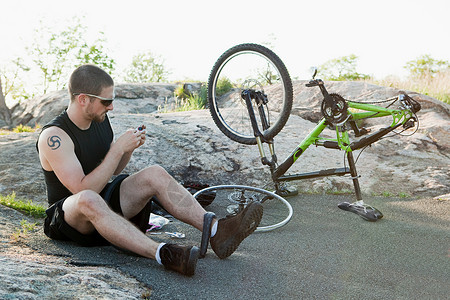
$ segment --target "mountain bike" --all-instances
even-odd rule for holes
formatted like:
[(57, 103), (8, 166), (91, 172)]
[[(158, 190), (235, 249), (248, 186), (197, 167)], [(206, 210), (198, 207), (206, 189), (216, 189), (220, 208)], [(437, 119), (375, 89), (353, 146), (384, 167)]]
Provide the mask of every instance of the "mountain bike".
[[(293, 86), (287, 68), (279, 57), (268, 48), (257, 44), (240, 44), (229, 49), (220, 56), (213, 67), (208, 80), (208, 97), (210, 113), (217, 127), (229, 138), (239, 143), (250, 145), (257, 145), (262, 164), (269, 167), (276, 195), (284, 197), (297, 193), (285, 184), (290, 181), (329, 176), (349, 176), (353, 182), (356, 199), (354, 203), (344, 202), (337, 204), (340, 209), (355, 213), (367, 221), (377, 221), (384, 216), (378, 209), (363, 202), (353, 152), (364, 149), (390, 133), (401, 134), (407, 130), (418, 130), (419, 122), (416, 114), (421, 108), (420, 104), (404, 92), (393, 98), (372, 102), (359, 102), (346, 99), (338, 94), (328, 92), (323, 80), (315, 78), (317, 74), (316, 68), (311, 80), (306, 83), (307, 87), (320, 89), (323, 98), (321, 102), (321, 119), (311, 132), (307, 135), (285, 160), (279, 163), (275, 153), (274, 138), (283, 128), (289, 118), (293, 101)], [(327, 169), (313, 172), (285, 175), (290, 167), (297, 162), (311, 145), (343, 151), (348, 163), (341, 168)], [(390, 124), (374, 132), (357, 125), (362, 119), (389, 117)], [(332, 138), (320, 136), (326, 127), (332, 128), (336, 136)], [(264, 215), (273, 212), (265, 208)], [(269, 157), (265, 152), (265, 148), (269, 148)], [(350, 138), (351, 130), (356, 138)], [(284, 215), (288, 216), (287, 209)]]

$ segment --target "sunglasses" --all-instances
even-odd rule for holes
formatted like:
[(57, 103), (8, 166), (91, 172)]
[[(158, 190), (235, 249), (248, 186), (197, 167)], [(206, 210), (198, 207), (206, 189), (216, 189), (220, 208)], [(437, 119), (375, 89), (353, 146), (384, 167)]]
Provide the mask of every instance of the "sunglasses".
[(105, 106), (106, 107), (110, 105), (111, 105), (115, 98), (114, 99), (114, 95), (113, 98), (106, 98), (95, 95), (90, 94), (86, 93), (73, 93), (74, 96), (81, 95), (83, 95), (82, 94), (87, 96), (96, 98), (100, 99), (101, 104)]

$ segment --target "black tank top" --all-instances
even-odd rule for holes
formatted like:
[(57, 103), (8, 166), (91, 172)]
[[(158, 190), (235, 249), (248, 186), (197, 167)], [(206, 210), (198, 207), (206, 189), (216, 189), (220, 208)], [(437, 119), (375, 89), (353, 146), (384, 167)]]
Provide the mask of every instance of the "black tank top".
[[(42, 131), (49, 127), (56, 126), (65, 131), (73, 141), (75, 153), (83, 169), (84, 174), (88, 174), (94, 170), (102, 161), (108, 152), (113, 139), (113, 132), (107, 115), (104, 121), (100, 123), (96, 122), (92, 122), (90, 128), (86, 130), (82, 130), (75, 125), (69, 118), (66, 111), (64, 112), (44, 126)], [(49, 206), (60, 200), (73, 194), (62, 184), (53, 171), (47, 171), (43, 169), (47, 190), (47, 194)]]

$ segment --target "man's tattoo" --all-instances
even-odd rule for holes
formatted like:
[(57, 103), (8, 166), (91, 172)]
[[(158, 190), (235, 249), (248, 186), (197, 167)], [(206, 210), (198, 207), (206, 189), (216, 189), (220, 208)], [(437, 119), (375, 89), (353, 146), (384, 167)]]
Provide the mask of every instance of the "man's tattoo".
[(56, 136), (52, 136), (47, 139), (47, 143), (49, 147), (53, 150), (55, 150), (59, 148), (61, 144), (61, 139), (60, 137), (55, 135)]

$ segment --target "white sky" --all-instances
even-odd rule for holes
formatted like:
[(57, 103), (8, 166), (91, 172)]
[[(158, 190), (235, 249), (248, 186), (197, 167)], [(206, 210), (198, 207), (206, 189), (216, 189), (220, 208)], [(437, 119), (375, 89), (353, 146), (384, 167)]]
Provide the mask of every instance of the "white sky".
[(214, 62), (228, 48), (243, 42), (271, 42), (273, 49), (285, 63), (291, 75), (306, 79), (309, 67), (320, 65), (328, 60), (353, 53), (359, 57), (357, 71), (380, 78), (390, 75), (404, 76), (406, 72), (403, 68), (407, 61), (413, 60), (424, 54), (430, 54), (432, 58), (450, 61), (450, 0), (381, 0), (373, 1), (351, 0), (270, 0), (229, 0), (225, 1), (203, 0), (152, 0), (105, 1), (0, 0), (0, 63), (25, 54), (24, 47), (31, 44), (30, 40), (34, 29), (38, 27), (39, 20), (64, 28), (72, 16), (84, 16), (90, 35), (97, 37), (98, 31), (103, 31), (108, 41), (109, 55), (117, 61), (119, 68), (128, 65), (136, 53), (149, 50), (165, 58), (165, 66), (172, 71), (171, 79), (183, 80), (187, 78), (206, 81)]

